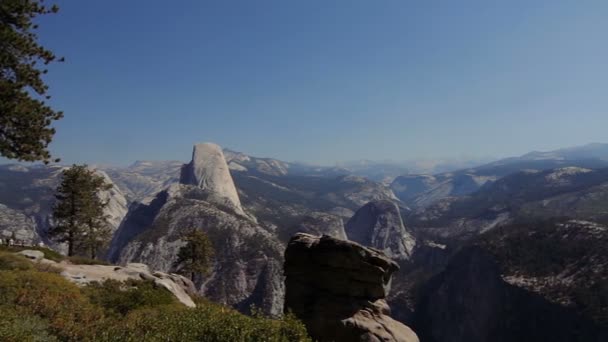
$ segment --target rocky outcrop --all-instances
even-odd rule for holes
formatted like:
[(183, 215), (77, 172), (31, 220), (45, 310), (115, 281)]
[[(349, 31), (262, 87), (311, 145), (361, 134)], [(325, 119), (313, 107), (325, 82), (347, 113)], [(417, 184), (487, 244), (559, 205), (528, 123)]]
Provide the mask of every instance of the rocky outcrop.
[(303, 321), (313, 339), (321, 341), (400, 341), (407, 342), (418, 341), (416, 334), (408, 327), (394, 320), (389, 316), (390, 310), (385, 300), (390, 288), (391, 276), (398, 268), (397, 264), (380, 252), (349, 241), (340, 240), (327, 236), (320, 237), (301, 233), (295, 235), (290, 241), (286, 250), (284, 267), (286, 292), (285, 303), (285, 312), (290, 311)]
[(42, 251), (36, 250), (24, 250), (17, 253), (17, 254), (21, 255), (31, 260), (35, 261), (39, 261), (43, 259), (45, 255), (44, 254)]
[(405, 229), (398, 206), (393, 201), (383, 200), (370, 202), (358, 210), (352, 218), (346, 223), (346, 232), (348, 239), (359, 243), (363, 245), (370, 246), (381, 250), (390, 257), (397, 259), (404, 260), (409, 258), (415, 245), (415, 238)]
[(281, 313), (284, 293), (281, 276), (282, 252), (283, 248), (278, 240), (248, 216), (240, 214), (236, 208), (228, 203), (221, 203), (216, 200), (215, 194), (192, 185), (175, 184), (159, 194), (149, 205), (140, 204), (130, 213), (112, 241), (110, 259), (121, 264), (136, 262), (148, 264), (151, 268), (166, 272), (174, 271), (174, 265), (180, 248), (185, 244), (181, 239), (184, 233), (192, 229), (200, 229), (208, 235), (216, 251), (211, 275), (196, 280), (197, 291), (209, 299), (235, 308), (246, 313), (252, 304), (269, 314), (276, 315)]
[(86, 285), (95, 282), (102, 282), (108, 280), (115, 280), (119, 281), (136, 280), (152, 281), (158, 286), (165, 288), (175, 296), (178, 301), (189, 307), (194, 307), (196, 306), (190, 295), (195, 294), (195, 288), (193, 283), (189, 279), (177, 274), (171, 274), (155, 271), (151, 271), (147, 265), (138, 263), (131, 263), (124, 266), (104, 265), (81, 265), (73, 264), (67, 261), (57, 262), (44, 258), (44, 252), (37, 250), (23, 250), (16, 254), (24, 256), (34, 262), (50, 265), (62, 271), (61, 276), (70, 281), (79, 285)]
[(102, 191), (98, 194), (99, 198), (105, 203), (107, 203), (104, 209), (104, 214), (108, 219), (108, 223), (114, 232), (120, 225), (128, 210), (128, 205), (127, 200), (124, 194), (112, 180), (105, 171), (96, 170), (97, 174), (104, 178), (105, 182), (111, 185), (110, 189)]
[(196, 293), (193, 283), (188, 279), (180, 275), (174, 274), (169, 274), (157, 271), (150, 271), (147, 265), (138, 263), (130, 263), (124, 266), (88, 265), (77, 265), (66, 263), (59, 263), (58, 265), (62, 270), (61, 275), (68, 280), (80, 285), (85, 285), (92, 282), (102, 282), (109, 279), (120, 281), (133, 280), (139, 280), (152, 281), (158, 286), (163, 287), (169, 291), (183, 304), (189, 307), (196, 307), (190, 295)]
[(10, 208), (0, 203), (0, 239), (5, 240), (13, 239), (14, 243), (33, 245), (41, 241), (41, 239), (37, 232), (36, 221), (33, 219), (28, 217), (21, 212)]
[(207, 190), (224, 198), (241, 211), (242, 211), (240, 200), (229, 169), (220, 146), (210, 143), (202, 143), (194, 146), (191, 162), (183, 167), (181, 179), (181, 183), (194, 185), (202, 189)]

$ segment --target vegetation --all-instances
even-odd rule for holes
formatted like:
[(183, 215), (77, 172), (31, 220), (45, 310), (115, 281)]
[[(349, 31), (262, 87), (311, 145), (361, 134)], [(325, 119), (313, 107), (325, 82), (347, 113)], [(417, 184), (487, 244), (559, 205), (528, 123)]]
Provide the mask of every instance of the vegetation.
[(271, 319), (257, 315), (250, 317), (200, 298), (196, 299), (197, 308), (188, 308), (178, 303), (167, 290), (150, 282), (138, 281), (121, 282), (107, 281), (80, 288), (54, 273), (43, 272), (31, 267), (32, 263), (25, 258), (6, 251), (0, 251), (0, 331), (0, 341), (194, 341), (261, 341), (276, 342), (309, 341), (304, 326), (291, 315), (287, 315), (281, 319)]
[(48, 87), (42, 79), (42, 75), (47, 73), (46, 65), (56, 60), (54, 53), (39, 44), (35, 30), (39, 27), (33, 21), (38, 16), (58, 12), (58, 6), (45, 6), (42, 0), (2, 0), (0, 6), (0, 155), (12, 159), (27, 161), (43, 161), (47, 163), (52, 159), (47, 147), (54, 135), (55, 131), (51, 126), (52, 122), (61, 118), (64, 114), (54, 110), (44, 102), (50, 98), (48, 94)]
[(115, 314), (123, 316), (136, 309), (163, 305), (178, 304), (175, 298), (170, 292), (163, 288), (158, 287), (152, 282), (131, 280), (124, 282), (113, 280), (108, 280), (102, 283), (93, 283), (84, 288), (83, 292), (93, 304), (100, 306), (104, 309), (106, 313)]
[(207, 235), (201, 229), (190, 229), (181, 239), (187, 243), (179, 249), (175, 265), (180, 273), (189, 275), (191, 280), (194, 281), (197, 275), (208, 275), (214, 253), (214, 251), (212, 244)]
[(14, 246), (0, 245), (0, 252), (11, 252), (15, 253), (24, 250), (37, 250), (43, 252), (45, 256), (45, 258), (56, 262), (59, 262), (65, 259), (65, 256), (51, 249), (45, 247), (31, 246)]
[(542, 288), (542, 295), (550, 300), (570, 307), (604, 327), (608, 327), (608, 233), (603, 228), (595, 229), (586, 225), (591, 223), (575, 223), (566, 218), (555, 218), (550, 220), (522, 221), (495, 229), (481, 236), (477, 243), (495, 256), (505, 275), (514, 275), (526, 278), (535, 282), (537, 288)]
[(111, 185), (107, 184), (102, 176), (97, 175), (94, 170), (89, 170), (86, 165), (73, 165), (70, 169), (64, 170), (62, 181), (57, 190), (56, 198), (57, 202), (53, 209), (53, 214), (56, 224), (48, 233), (60, 242), (66, 242), (68, 246), (68, 256), (72, 256), (77, 253), (89, 255), (91, 259), (95, 259), (100, 249), (109, 241), (111, 233), (104, 211), (107, 202), (102, 202), (98, 192), (111, 189)]

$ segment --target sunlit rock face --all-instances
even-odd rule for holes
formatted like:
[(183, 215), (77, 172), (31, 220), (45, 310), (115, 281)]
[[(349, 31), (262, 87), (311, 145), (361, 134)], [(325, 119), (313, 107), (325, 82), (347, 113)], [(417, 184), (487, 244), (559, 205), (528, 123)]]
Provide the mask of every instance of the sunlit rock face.
[(142, 204), (132, 209), (115, 235), (111, 245), (109, 259), (120, 264), (137, 263), (144, 263), (157, 270), (168, 273), (176, 271), (175, 264), (180, 248), (184, 246), (183, 235), (193, 229), (198, 229), (207, 234), (214, 248), (215, 253), (209, 275), (195, 279), (195, 284), (199, 293), (210, 300), (230, 306), (243, 312), (248, 312), (252, 305), (271, 315), (281, 314), (284, 293), (281, 268), (283, 246), (278, 240), (256, 222), (254, 218), (239, 213), (239, 208), (218, 200), (215, 194), (194, 185), (174, 184), (160, 194), (148, 205)]
[(225, 198), (242, 212), (240, 200), (223, 153), (221, 147), (212, 143), (201, 143), (194, 146), (191, 162), (183, 167), (181, 179), (181, 183), (186, 184), (194, 185), (202, 189), (207, 190)]
[(325, 236), (320, 237), (299, 232), (291, 238), (285, 253), (284, 271), (285, 275), (285, 311), (294, 313), (306, 326), (309, 333), (314, 340), (323, 341), (365, 341), (410, 342), (419, 341), (415, 333), (409, 327), (390, 318), (390, 310), (385, 299), (389, 292), (392, 273), (400, 269), (396, 263), (379, 251), (362, 246), (356, 243)]
[(350, 220), (346, 223), (346, 232), (348, 239), (359, 243), (366, 246), (370, 246), (383, 251), (390, 257), (396, 259), (404, 260), (409, 258), (415, 245), (415, 238), (406, 230), (398, 207), (394, 202), (386, 200), (379, 200), (370, 202), (360, 208)]

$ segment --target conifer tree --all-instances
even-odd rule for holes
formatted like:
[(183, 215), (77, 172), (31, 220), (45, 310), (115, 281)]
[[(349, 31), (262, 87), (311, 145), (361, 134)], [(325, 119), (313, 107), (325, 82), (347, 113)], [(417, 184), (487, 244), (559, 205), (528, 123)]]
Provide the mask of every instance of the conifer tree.
[(62, 176), (62, 181), (58, 188), (55, 196), (57, 200), (53, 210), (54, 225), (48, 233), (57, 241), (68, 243), (68, 256), (72, 256), (78, 253), (86, 253), (94, 258), (109, 239), (109, 231), (107, 219), (104, 213), (104, 209), (107, 203), (102, 201), (99, 196), (100, 191), (108, 190), (111, 186), (105, 182), (104, 177), (98, 175), (85, 165), (73, 165), (70, 169), (64, 170)]
[(0, 155), (12, 159), (27, 161), (43, 161), (47, 163), (52, 159), (47, 147), (54, 135), (55, 131), (51, 124), (62, 117), (62, 113), (52, 109), (45, 101), (49, 99), (48, 87), (42, 79), (42, 75), (47, 73), (46, 65), (54, 61), (63, 61), (63, 58), (57, 59), (53, 52), (40, 45), (35, 31), (38, 27), (33, 20), (38, 16), (57, 12), (59, 7), (45, 5), (42, 0), (0, 0)]
[(189, 275), (191, 280), (195, 280), (196, 275), (208, 275), (214, 254), (214, 250), (211, 242), (206, 234), (201, 229), (190, 229), (181, 239), (187, 243), (179, 249), (177, 260), (174, 265), (180, 273)]

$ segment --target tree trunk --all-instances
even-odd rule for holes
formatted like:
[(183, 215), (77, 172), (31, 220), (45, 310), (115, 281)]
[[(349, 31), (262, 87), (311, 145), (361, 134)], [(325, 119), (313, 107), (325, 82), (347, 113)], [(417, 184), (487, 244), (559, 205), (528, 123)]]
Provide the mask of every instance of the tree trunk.
[(73, 256), (74, 250), (74, 241), (73, 232), (70, 232), (68, 238), (68, 255), (69, 257)]

